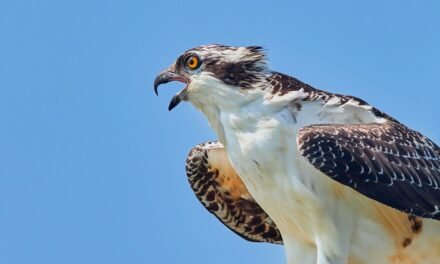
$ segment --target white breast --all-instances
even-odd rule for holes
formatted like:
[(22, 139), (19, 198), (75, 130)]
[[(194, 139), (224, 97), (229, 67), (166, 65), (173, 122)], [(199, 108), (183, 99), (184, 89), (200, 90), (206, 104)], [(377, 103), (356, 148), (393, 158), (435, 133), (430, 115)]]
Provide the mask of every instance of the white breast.
[[(291, 225), (292, 220), (289, 216), (296, 215), (301, 211), (309, 209), (298, 206), (306, 197), (311, 196), (310, 191), (313, 182), (310, 177), (306, 176), (300, 171), (302, 166), (298, 163), (303, 162), (303, 158), (299, 156), (296, 145), (296, 135), (298, 130), (303, 125), (298, 122), (298, 116), (286, 107), (280, 112), (257, 116), (245, 111), (237, 113), (222, 113), (221, 119), (224, 129), (227, 150), (232, 164), (256, 200), (272, 217), (280, 228)], [(316, 116), (309, 119), (311, 121), (318, 121)]]
[[(220, 113), (220, 121), (223, 128), (225, 145), (231, 162), (254, 198), (271, 217), (280, 229), (285, 243), (288, 258), (301, 259), (303, 263), (316, 263), (316, 239), (317, 233), (324, 234), (323, 242), (329, 255), (336, 255), (341, 254), (334, 241), (339, 229), (332, 221), (326, 221), (325, 214), (336, 214), (339, 222), (350, 233), (354, 225), (351, 213), (345, 206), (341, 206), (335, 194), (329, 178), (314, 168), (298, 153), (296, 139), (298, 129), (311, 124), (336, 123), (359, 123), (375, 121), (369, 112), (349, 104), (350, 111), (336, 107), (330, 104), (325, 105), (321, 102), (305, 102), (300, 106), (288, 106), (276, 112), (257, 112), (244, 109), (240, 111)], [(386, 241), (386, 237), (376, 228), (378, 235), (373, 237)], [(373, 223), (367, 222), (366, 229), (370, 229)], [(362, 243), (371, 243), (367, 241), (352, 246), (363, 247)], [(381, 246), (386, 252), (385, 245), (393, 243), (389, 242)], [(304, 261), (310, 258), (310, 262)]]
[[(253, 105), (247, 108), (220, 113), (220, 120), (223, 130), (225, 144), (232, 163), (239, 173), (249, 185), (255, 185), (265, 189), (272, 185), (276, 188), (295, 185), (300, 181), (310, 189), (314, 185), (309, 176), (301, 177), (300, 172), (304, 175), (304, 170), (316, 171), (298, 154), (296, 138), (298, 132), (302, 127), (313, 124), (329, 124), (334, 123), (343, 124), (380, 122), (366, 109), (350, 103), (346, 104), (342, 107), (336, 105), (330, 100), (329, 103), (317, 102), (306, 102), (296, 103), (274, 111), (266, 106), (261, 106), (258, 111), (258, 106)], [(266, 111), (260, 111), (266, 107)]]
[[(291, 92), (279, 97), (257, 89), (244, 91), (218, 84), (211, 85), (217, 93), (212, 95), (212, 89), (198, 101), (195, 96), (191, 102), (204, 113), (225, 147), (232, 165), (254, 198), (275, 222), (283, 237), (288, 263), (315, 264), (321, 256), (321, 263), (328, 263), (327, 256), (332, 258), (333, 263), (365, 264), (370, 263), (418, 263), (401, 261), (406, 260), (412, 261), (418, 255), (426, 263), (435, 263), (440, 257), (440, 238), (440, 223), (427, 220), (423, 230), (430, 230), (420, 235), (417, 241), (413, 241), (410, 247), (422, 249), (411, 251), (411, 257), (405, 256), (406, 252), (397, 247), (408, 228), (408, 220), (407, 216), (363, 196), (351, 189), (333, 181), (313, 167), (298, 153), (296, 138), (298, 132), (302, 127), (313, 124), (349, 124), (382, 123), (387, 121), (376, 117), (371, 111), (371, 106), (361, 105), (355, 100), (349, 100), (344, 103), (336, 96), (326, 101), (300, 101), (308, 96), (303, 91)], [(395, 261), (391, 261), (390, 256), (396, 256)], [(436, 261), (429, 261), (423, 255)], [(436, 254), (428, 253), (434, 250)]]

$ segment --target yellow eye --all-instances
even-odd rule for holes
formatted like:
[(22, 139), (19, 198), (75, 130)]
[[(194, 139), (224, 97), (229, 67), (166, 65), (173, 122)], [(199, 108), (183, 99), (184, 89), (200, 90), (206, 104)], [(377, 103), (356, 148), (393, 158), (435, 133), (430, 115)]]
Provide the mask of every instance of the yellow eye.
[(186, 65), (189, 69), (193, 70), (198, 68), (200, 65), (200, 61), (198, 57), (194, 55), (193, 55), (189, 57), (188, 57), (186, 61)]

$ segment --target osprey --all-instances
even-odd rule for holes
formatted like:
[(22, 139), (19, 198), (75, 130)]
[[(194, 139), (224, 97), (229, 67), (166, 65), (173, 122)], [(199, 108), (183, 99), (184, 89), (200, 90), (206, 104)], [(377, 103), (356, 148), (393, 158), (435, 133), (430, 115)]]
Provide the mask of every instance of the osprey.
[(232, 230), (249, 240), (284, 244), (288, 263), (342, 264), (393, 263), (440, 263), (440, 153), (440, 148), (433, 141), (358, 98), (318, 90), (292, 77), (268, 69), (265, 53), (259, 46), (235, 47), (220, 45), (205, 45), (185, 51), (171, 66), (156, 77), (154, 85), (157, 94), (158, 85), (172, 81), (183, 81), (187, 85), (172, 98), (169, 108), (171, 110), (182, 101), (188, 101), (203, 113), (218, 136), (220, 142), (209, 142), (196, 146), (189, 154), (186, 169), (191, 186), (202, 204)]

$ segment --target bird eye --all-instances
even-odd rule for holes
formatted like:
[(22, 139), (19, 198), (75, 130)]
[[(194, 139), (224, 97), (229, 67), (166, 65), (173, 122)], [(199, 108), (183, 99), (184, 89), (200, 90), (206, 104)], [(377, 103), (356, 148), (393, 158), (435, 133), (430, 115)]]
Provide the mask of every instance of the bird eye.
[(200, 65), (200, 60), (197, 56), (193, 55), (187, 58), (185, 63), (186, 67), (192, 70), (193, 70), (197, 69)]

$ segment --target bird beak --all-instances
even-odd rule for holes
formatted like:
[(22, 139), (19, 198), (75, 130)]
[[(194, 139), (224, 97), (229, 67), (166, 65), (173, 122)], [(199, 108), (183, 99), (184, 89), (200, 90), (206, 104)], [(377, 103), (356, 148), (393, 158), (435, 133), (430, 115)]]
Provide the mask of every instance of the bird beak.
[(173, 81), (177, 81), (182, 82), (186, 84), (185, 88), (180, 91), (175, 95), (173, 97), (170, 102), (168, 110), (170, 111), (175, 107), (183, 100), (187, 100), (187, 96), (186, 94), (188, 83), (189, 83), (187, 79), (181, 76), (177, 73), (176, 72), (175, 67), (174, 65), (159, 73), (155, 79), (154, 84), (154, 90), (157, 96), (158, 94), (158, 89), (159, 85), (167, 83)]

